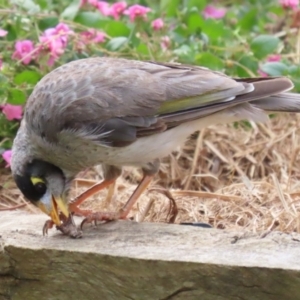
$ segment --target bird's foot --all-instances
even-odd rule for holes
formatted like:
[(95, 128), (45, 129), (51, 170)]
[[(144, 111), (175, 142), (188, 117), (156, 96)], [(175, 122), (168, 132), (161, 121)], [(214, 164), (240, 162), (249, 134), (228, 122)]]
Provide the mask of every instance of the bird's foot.
[(123, 216), (122, 211), (122, 210), (118, 212), (96, 212), (86, 215), (85, 219), (81, 222), (80, 229), (82, 230), (84, 224), (89, 223), (93, 223), (97, 226), (97, 222), (107, 222), (126, 218), (126, 216)]
[[(62, 221), (61, 225), (56, 225), (56, 229), (60, 231), (65, 235), (67, 235), (71, 237), (72, 238), (81, 238), (82, 236), (82, 231), (77, 229), (77, 228), (74, 222), (72, 214), (70, 214), (68, 218), (61, 214), (60, 215), (60, 220)], [(51, 220), (49, 220), (45, 222), (43, 229), (43, 235), (47, 235), (48, 234), (48, 230), (52, 228), (55, 225), (53, 221)]]
[(47, 235), (48, 234), (48, 230), (50, 229), (55, 225), (53, 221), (51, 220), (47, 220), (44, 225), (43, 228), (43, 236)]

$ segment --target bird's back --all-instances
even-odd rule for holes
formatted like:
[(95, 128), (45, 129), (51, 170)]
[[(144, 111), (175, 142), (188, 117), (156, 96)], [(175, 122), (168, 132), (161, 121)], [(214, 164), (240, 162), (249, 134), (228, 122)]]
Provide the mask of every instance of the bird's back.
[[(27, 103), (25, 117), (27, 131), (33, 144), (43, 151), (52, 159), (64, 164), (64, 157), (70, 156), (80, 164), (94, 164), (95, 160), (103, 161), (115, 151), (115, 156), (139, 141), (146, 148), (149, 142), (143, 143), (146, 138), (163, 133), (179, 126), (214, 115), (223, 111), (236, 115), (240, 119), (244, 118), (258, 121), (265, 120), (266, 116), (263, 109), (273, 110), (300, 111), (299, 97), (291, 97), (287, 94), (273, 97), (292, 88), (292, 82), (286, 78), (262, 78), (232, 79), (223, 74), (200, 67), (169, 63), (145, 62), (113, 58), (90, 58), (71, 62), (60, 67), (46, 75), (36, 86)], [(183, 130), (183, 135), (188, 135), (195, 128), (191, 125), (189, 130)], [(118, 162), (128, 160), (129, 154)], [(218, 123), (218, 118), (212, 118), (214, 123)], [(173, 139), (177, 140), (175, 130)], [(204, 121), (203, 126), (211, 123)], [(57, 154), (55, 160), (53, 154)]]

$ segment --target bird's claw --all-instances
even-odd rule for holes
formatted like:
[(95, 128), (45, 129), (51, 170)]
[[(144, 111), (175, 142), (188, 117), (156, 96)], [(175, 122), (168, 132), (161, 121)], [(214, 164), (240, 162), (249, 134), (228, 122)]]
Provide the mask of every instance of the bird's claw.
[(48, 230), (52, 228), (54, 226), (54, 222), (51, 220), (47, 220), (44, 225), (43, 228), (43, 236), (44, 236), (48, 234)]
[(121, 218), (121, 214), (120, 213), (104, 212), (96, 212), (88, 215), (86, 217), (81, 223), (80, 227), (81, 231), (83, 229), (83, 225), (87, 223), (94, 223), (96, 227), (98, 221), (99, 222), (107, 222), (117, 220)]
[[(74, 222), (72, 214), (67, 218), (61, 214), (60, 216), (60, 220), (62, 221), (61, 225), (56, 225), (56, 229), (60, 231), (65, 235), (67, 235), (71, 237), (72, 238), (81, 238), (82, 236), (82, 231), (77, 229), (77, 228)], [(48, 234), (48, 230), (52, 228), (55, 225), (53, 221), (51, 220), (47, 220), (44, 225), (43, 228), (43, 234), (44, 236)]]

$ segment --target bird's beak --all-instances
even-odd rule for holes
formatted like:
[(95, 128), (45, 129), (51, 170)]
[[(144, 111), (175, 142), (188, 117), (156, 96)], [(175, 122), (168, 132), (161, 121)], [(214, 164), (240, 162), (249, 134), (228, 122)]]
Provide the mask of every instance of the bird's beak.
[(52, 196), (51, 207), (50, 212), (42, 202), (38, 202), (37, 205), (43, 212), (50, 216), (53, 222), (57, 225), (61, 225), (61, 221), (59, 216), (58, 209), (68, 218), (69, 216), (69, 211), (67, 206), (63, 200), (62, 197), (56, 197)]

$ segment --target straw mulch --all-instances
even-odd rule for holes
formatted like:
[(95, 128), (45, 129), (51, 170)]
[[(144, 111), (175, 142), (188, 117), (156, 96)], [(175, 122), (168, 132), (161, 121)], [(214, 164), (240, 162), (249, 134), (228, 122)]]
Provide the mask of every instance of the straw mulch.
[[(131, 216), (138, 221), (165, 222), (169, 220), (170, 202), (167, 192), (167, 188), (175, 200), (178, 208), (178, 213), (175, 223), (184, 222), (203, 222), (211, 224), (214, 228), (241, 230), (251, 232), (264, 232), (272, 230), (279, 230), (285, 232), (300, 232), (300, 158), (298, 154), (299, 150), (300, 128), (300, 115), (290, 114), (278, 114), (266, 124), (258, 124), (243, 122), (236, 124), (216, 125), (194, 134), (185, 145), (177, 149), (167, 158), (162, 161), (161, 170), (149, 188), (140, 199), (132, 211)], [(125, 168), (122, 177), (118, 179), (115, 193), (110, 203), (104, 200), (108, 191), (103, 191), (85, 202), (82, 206), (98, 210), (116, 211), (125, 203), (141, 178), (141, 172), (133, 168)], [(10, 175), (2, 170), (2, 188), (0, 192), (1, 208), (5, 208), (25, 202), (13, 184)], [(96, 182), (101, 179), (101, 167), (96, 167), (95, 170), (88, 170), (78, 175), (78, 180), (74, 182), (74, 187), (71, 193), (71, 197), (77, 195)], [(27, 204), (25, 209), (32, 211), (38, 211), (33, 207)]]

